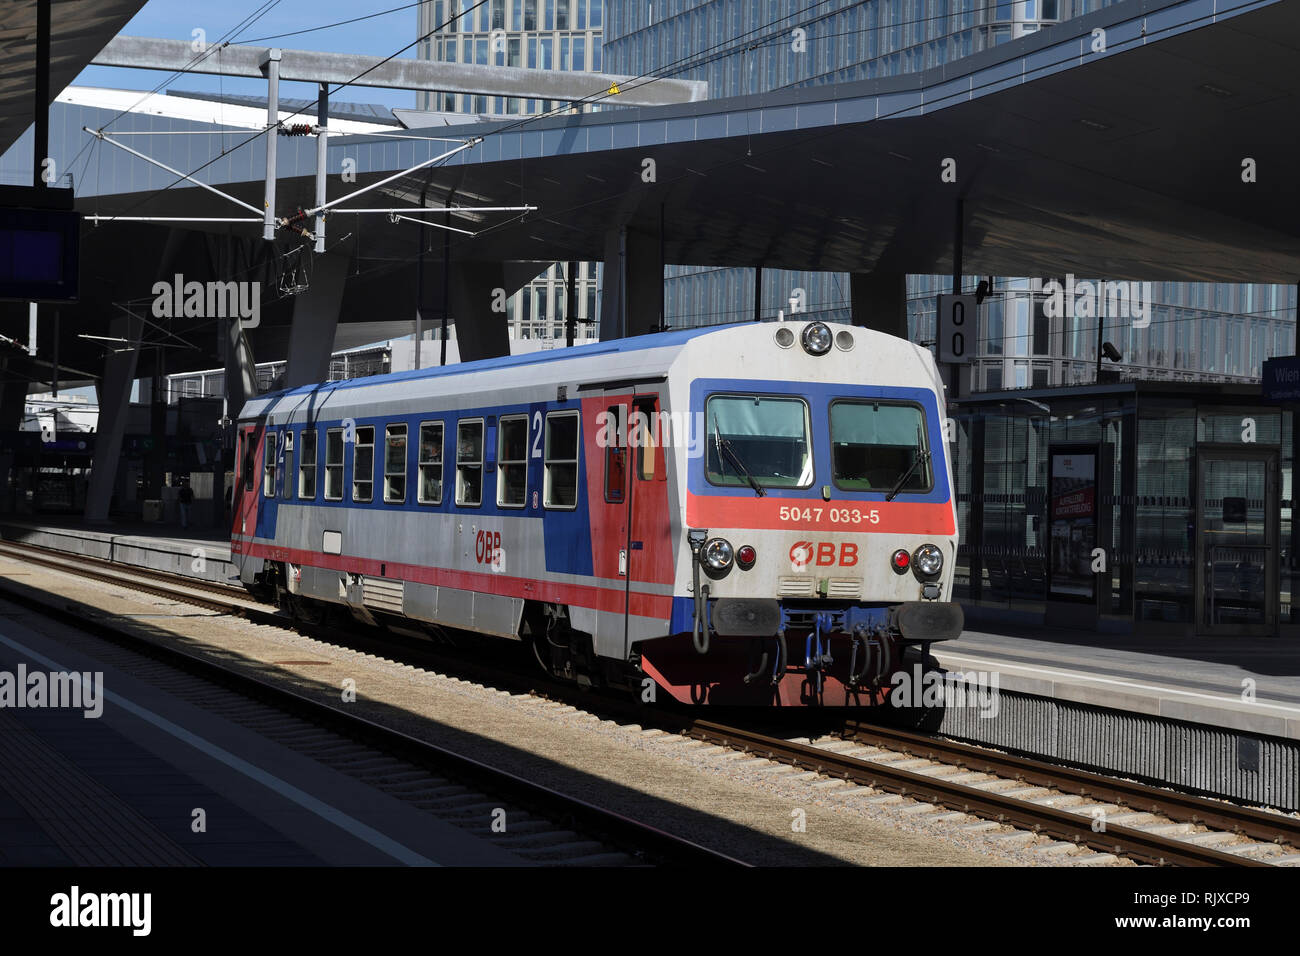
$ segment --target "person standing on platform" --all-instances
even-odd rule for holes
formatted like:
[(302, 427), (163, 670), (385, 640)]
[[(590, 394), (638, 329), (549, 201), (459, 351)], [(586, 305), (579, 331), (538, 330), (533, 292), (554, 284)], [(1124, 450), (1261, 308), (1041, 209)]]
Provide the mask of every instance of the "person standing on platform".
[(188, 528), (189, 513), (189, 509), (194, 497), (193, 492), (187, 480), (182, 480), (178, 479), (180, 486), (177, 498), (182, 530)]

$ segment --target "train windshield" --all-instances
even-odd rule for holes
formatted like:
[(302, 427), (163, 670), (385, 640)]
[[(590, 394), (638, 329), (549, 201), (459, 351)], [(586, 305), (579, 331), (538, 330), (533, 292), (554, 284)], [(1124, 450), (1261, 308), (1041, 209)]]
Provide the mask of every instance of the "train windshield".
[(813, 478), (808, 406), (802, 399), (767, 395), (713, 395), (706, 402), (706, 475), (711, 484), (727, 486), (749, 486), (749, 476), (762, 487), (804, 488), (811, 485)]
[(838, 488), (854, 491), (890, 491), (902, 479), (901, 492), (921, 492), (930, 489), (932, 482), (932, 471), (928, 459), (920, 461), (926, 452), (924, 414), (919, 406), (908, 404), (890, 404), (878, 402), (838, 400), (832, 403), (829, 416), (832, 452), (833, 481)]

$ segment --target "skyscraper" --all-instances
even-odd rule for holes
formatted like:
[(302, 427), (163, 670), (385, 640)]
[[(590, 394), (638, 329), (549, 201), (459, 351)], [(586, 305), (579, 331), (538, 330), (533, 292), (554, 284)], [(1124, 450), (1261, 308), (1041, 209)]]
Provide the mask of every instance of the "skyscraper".
[[(427, 38), (419, 44), (419, 57), (439, 61), (585, 72), (602, 70), (603, 0), (492, 0), (471, 11), (473, 0), (427, 0), (419, 6), (418, 35)], [(567, 263), (554, 263), (506, 301), (511, 338), (535, 343), (545, 349), (565, 340)], [(543, 114), (567, 105), (548, 100), (421, 92), (417, 98), (417, 109), (497, 116)], [(577, 341), (596, 336), (598, 263), (577, 262)]]

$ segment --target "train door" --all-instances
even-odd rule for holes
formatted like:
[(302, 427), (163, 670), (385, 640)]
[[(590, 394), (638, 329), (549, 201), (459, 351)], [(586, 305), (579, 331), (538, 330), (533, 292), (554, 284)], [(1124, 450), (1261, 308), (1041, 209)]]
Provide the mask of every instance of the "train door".
[(671, 614), (672, 558), (664, 442), (671, 440), (671, 430), (662, 427), (659, 394), (633, 394), (627, 410), (626, 501), (625, 541), (620, 559), (620, 570), (624, 572), (624, 652), (629, 653), (634, 642), (665, 634)]
[(256, 531), (257, 508), (260, 489), (259, 472), (260, 430), (254, 425), (240, 426), (237, 438), (237, 471), (232, 492), (232, 535), (252, 536)]

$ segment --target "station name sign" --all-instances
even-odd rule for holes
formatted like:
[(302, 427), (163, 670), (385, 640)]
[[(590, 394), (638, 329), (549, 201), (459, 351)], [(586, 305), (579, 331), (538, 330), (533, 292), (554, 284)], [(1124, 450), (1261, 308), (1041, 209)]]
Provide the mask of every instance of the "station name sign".
[(1262, 400), (1273, 402), (1300, 402), (1300, 356), (1289, 356), (1264, 360), (1262, 371)]

